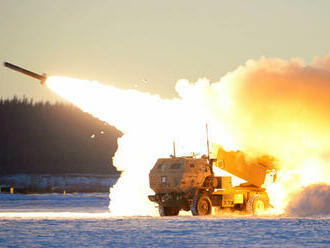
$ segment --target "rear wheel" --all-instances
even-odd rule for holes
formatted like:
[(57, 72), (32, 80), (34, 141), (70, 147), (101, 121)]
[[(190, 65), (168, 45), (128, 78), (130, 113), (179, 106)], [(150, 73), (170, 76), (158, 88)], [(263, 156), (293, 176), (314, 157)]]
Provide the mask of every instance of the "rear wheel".
[(207, 195), (203, 195), (199, 194), (201, 195), (196, 196), (193, 200), (190, 207), (193, 216), (203, 216), (210, 215), (212, 211), (212, 204), (210, 199)]
[(248, 213), (256, 215), (259, 215), (263, 213), (268, 207), (268, 203), (267, 199), (264, 196), (257, 194), (249, 198), (248, 202), (247, 203), (247, 209)]
[(164, 207), (163, 205), (159, 205), (159, 215), (162, 216), (177, 216), (179, 213), (180, 209), (176, 207)]

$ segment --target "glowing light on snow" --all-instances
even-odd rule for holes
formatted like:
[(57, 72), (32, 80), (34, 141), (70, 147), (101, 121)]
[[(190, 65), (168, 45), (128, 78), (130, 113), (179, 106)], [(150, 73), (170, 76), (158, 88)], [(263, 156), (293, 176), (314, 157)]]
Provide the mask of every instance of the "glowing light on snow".
[(172, 141), (176, 141), (178, 155), (186, 155), (192, 152), (206, 154), (205, 123), (209, 124), (209, 134), (211, 141), (222, 146), (227, 150), (242, 150), (252, 157), (266, 154), (276, 157), (280, 170), (277, 183), (266, 186), (274, 208), (273, 213), (282, 213), (289, 202), (291, 193), (295, 192), (303, 186), (321, 182), (330, 183), (329, 163), (330, 159), (330, 56), (323, 58), (317, 58), (309, 66), (297, 58), (290, 61), (262, 58), (258, 61), (250, 60), (244, 65), (227, 74), (218, 82), (212, 84), (206, 79), (201, 79), (195, 83), (191, 83), (186, 80), (179, 80), (176, 89), (180, 97), (176, 99), (163, 99), (157, 95), (153, 95), (135, 90), (124, 90), (90, 81), (51, 76), (47, 81), (48, 87), (61, 96), (75, 104), (83, 110), (115, 126), (123, 132), (124, 136), (119, 141), (119, 147), (113, 163), (124, 173), (110, 193), (110, 212), (115, 215), (154, 215), (156, 211), (153, 204), (148, 201), (147, 195), (153, 193), (149, 188), (148, 174), (157, 158), (169, 156), (172, 152)]

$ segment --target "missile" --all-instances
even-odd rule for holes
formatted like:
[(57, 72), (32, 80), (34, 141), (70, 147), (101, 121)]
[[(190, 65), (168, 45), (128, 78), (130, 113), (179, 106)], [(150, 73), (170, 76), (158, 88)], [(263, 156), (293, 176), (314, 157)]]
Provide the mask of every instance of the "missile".
[(41, 84), (44, 85), (47, 79), (47, 75), (44, 73), (41, 75), (38, 74), (25, 69), (10, 63), (6, 62), (4, 62), (4, 66), (13, 70), (17, 71), (34, 78), (40, 80)]

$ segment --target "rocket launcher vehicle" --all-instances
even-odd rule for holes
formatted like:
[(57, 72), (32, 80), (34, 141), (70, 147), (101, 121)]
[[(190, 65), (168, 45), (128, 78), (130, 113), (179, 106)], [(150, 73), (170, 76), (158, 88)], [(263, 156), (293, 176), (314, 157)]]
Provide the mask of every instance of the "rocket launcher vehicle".
[[(269, 197), (264, 186), (269, 183), (275, 182), (276, 178), (276, 159), (269, 156), (263, 156), (256, 158), (252, 158), (245, 153), (240, 151), (225, 151), (220, 145), (217, 149), (217, 157), (210, 159), (210, 156), (203, 156), (199, 159), (192, 156), (178, 157), (174, 155), (169, 158), (159, 158), (149, 174), (149, 179), (150, 187), (156, 194), (148, 196), (149, 200), (157, 204), (160, 216), (173, 216), (178, 215), (181, 210), (187, 211), (191, 211), (192, 215), (211, 215), (214, 206), (218, 211), (226, 210), (239, 211), (249, 214), (261, 214), (267, 209), (271, 207)], [(216, 176), (213, 170), (215, 166), (240, 178), (246, 180), (246, 182), (236, 186), (232, 185), (232, 176)]]
[(13, 70), (17, 71), (26, 75), (34, 78), (40, 80), (41, 84), (44, 85), (47, 79), (47, 75), (45, 73), (41, 75), (30, 71), (13, 64), (6, 62), (4, 62), (4, 66)]

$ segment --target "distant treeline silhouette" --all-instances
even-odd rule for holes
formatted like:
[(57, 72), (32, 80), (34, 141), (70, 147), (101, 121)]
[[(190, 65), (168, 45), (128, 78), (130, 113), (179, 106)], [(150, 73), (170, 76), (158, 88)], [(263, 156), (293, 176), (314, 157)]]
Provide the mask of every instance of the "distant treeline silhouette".
[(60, 103), (52, 104), (48, 102), (40, 102), (34, 103), (32, 99), (13, 97), (15, 98), (8, 100), (0, 99), (0, 174), (4, 175), (8, 174), (25, 173), (38, 173), (57, 174), (76, 173), (109, 174), (117, 172), (112, 163), (112, 158), (117, 148), (117, 138), (123, 134), (115, 128), (70, 104)]

